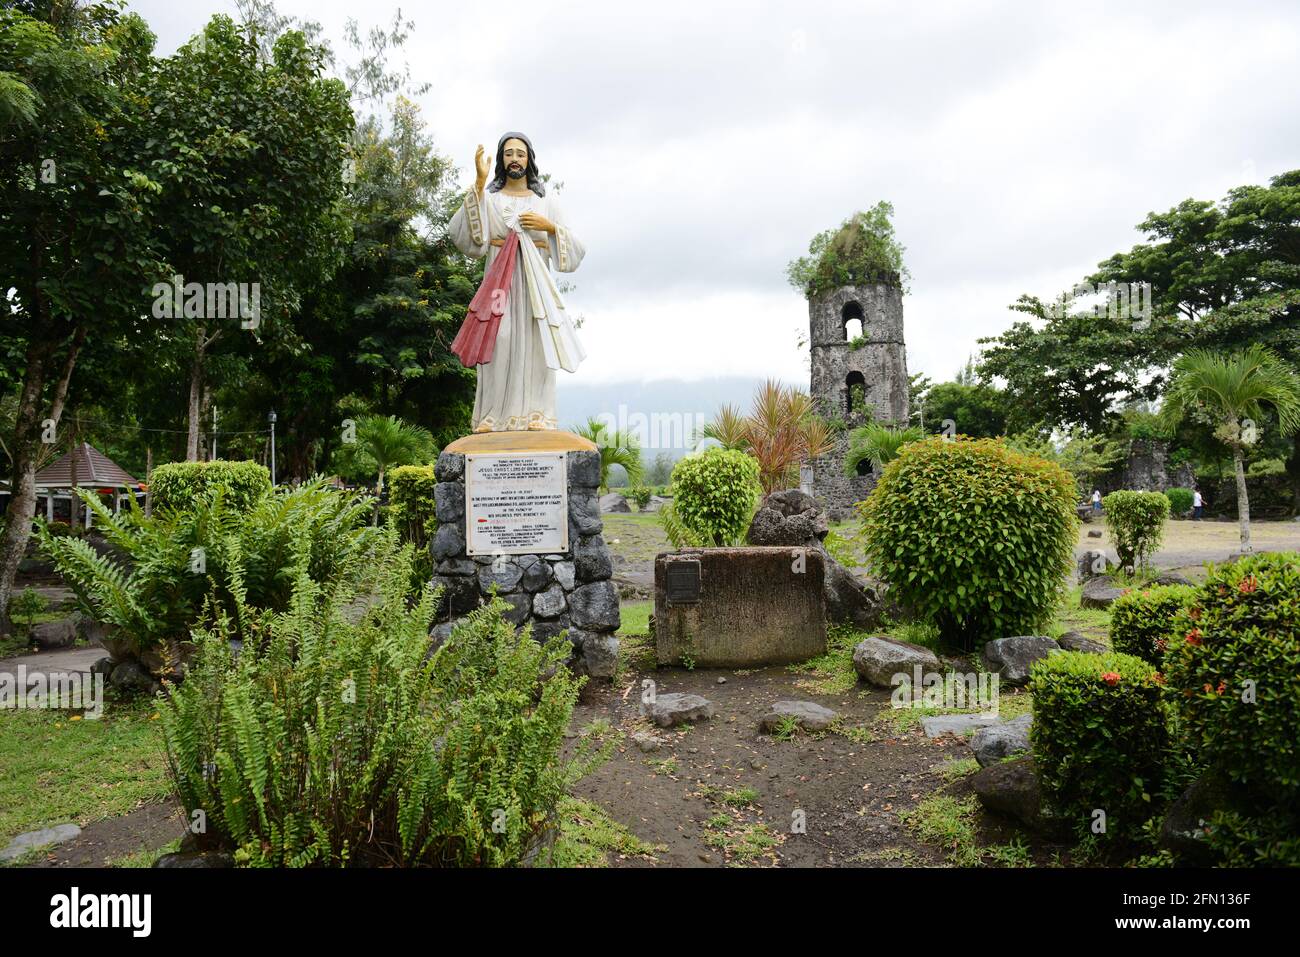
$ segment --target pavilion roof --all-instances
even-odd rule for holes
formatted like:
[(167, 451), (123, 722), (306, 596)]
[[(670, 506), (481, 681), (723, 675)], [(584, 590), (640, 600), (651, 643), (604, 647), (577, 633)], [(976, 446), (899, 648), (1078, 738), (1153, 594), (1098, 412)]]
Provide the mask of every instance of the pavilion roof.
[(138, 481), (104, 454), (89, 444), (83, 442), (53, 463), (37, 472), (34, 482), (38, 488), (72, 488), (72, 466), (75, 455), (78, 487), (138, 487)]

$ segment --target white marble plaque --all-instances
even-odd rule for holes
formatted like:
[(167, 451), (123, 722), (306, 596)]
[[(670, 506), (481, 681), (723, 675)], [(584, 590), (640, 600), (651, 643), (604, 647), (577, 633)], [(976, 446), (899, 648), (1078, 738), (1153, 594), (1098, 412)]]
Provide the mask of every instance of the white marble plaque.
[(466, 454), (466, 542), (468, 555), (560, 553), (568, 550), (567, 479), (566, 452), (539, 452), (534, 453)]

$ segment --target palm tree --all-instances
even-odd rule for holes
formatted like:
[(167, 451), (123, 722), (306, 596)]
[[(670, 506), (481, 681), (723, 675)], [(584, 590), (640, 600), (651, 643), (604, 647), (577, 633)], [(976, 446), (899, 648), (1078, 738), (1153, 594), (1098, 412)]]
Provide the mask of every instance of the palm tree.
[(643, 472), (641, 447), (635, 433), (612, 428), (592, 416), (584, 426), (574, 427), (573, 432), (595, 443), (601, 454), (600, 488), (608, 491), (608, 477), (611, 466), (620, 465), (627, 473), (629, 485), (639, 485)]
[(747, 452), (758, 461), (760, 469), (759, 480), (765, 494), (799, 485), (799, 465), (829, 452), (833, 446), (829, 426), (817, 413), (810, 395), (792, 387), (785, 387), (775, 380), (767, 380), (755, 394), (749, 415), (743, 415), (732, 405), (723, 405), (715, 419), (699, 430), (697, 440), (714, 439), (724, 447)]
[(1222, 356), (1205, 349), (1190, 350), (1175, 361), (1160, 416), (1171, 429), (1192, 409), (1203, 409), (1216, 424), (1215, 436), (1231, 449), (1235, 469), (1241, 546), (1241, 552), (1251, 551), (1249, 504), (1245, 477), (1244, 451), (1255, 442), (1258, 421), (1263, 419), (1267, 407), (1276, 414), (1283, 436), (1300, 431), (1300, 377), (1274, 353), (1258, 343), (1243, 351)]
[(914, 427), (898, 429), (873, 422), (850, 432), (850, 446), (845, 457), (845, 475), (855, 475), (862, 460), (869, 461), (874, 471), (878, 471), (886, 464), (896, 458), (904, 445), (925, 438), (921, 429)]
[(376, 493), (382, 495), (386, 473), (394, 467), (419, 463), (432, 458), (434, 444), (431, 433), (422, 427), (407, 423), (394, 416), (368, 415), (357, 421), (355, 452), (360, 462), (365, 464), (372, 473), (377, 471), (378, 477)]

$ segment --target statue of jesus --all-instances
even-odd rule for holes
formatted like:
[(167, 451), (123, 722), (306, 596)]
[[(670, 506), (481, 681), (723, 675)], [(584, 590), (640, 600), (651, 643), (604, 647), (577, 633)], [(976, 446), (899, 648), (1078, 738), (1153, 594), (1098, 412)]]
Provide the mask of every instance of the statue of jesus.
[(506, 132), (497, 144), (495, 177), (488, 183), (489, 161), (482, 144), (475, 154), (476, 181), (448, 226), (452, 240), (460, 251), (475, 258), (487, 256), (484, 278), (452, 347), (465, 367), (477, 367), (478, 375), (472, 427), (475, 432), (558, 429), (555, 407), (555, 369), (573, 372), (585, 357), (548, 264), (563, 273), (576, 271), (586, 250), (566, 224), (562, 211), (541, 181), (532, 144), (523, 133)]

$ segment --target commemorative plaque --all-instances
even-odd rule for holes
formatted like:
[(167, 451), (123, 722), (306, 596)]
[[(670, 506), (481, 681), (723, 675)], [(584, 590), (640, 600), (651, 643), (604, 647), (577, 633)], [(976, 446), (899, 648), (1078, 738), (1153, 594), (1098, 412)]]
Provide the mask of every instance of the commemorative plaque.
[(563, 553), (569, 550), (566, 452), (533, 452), (529, 453), (465, 454), (466, 542), (468, 555)]

